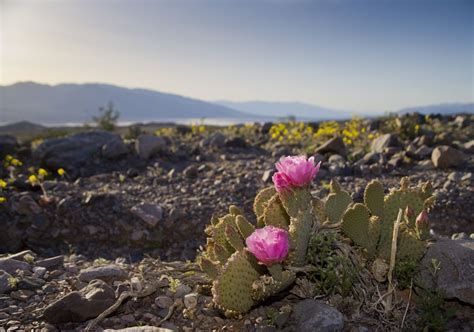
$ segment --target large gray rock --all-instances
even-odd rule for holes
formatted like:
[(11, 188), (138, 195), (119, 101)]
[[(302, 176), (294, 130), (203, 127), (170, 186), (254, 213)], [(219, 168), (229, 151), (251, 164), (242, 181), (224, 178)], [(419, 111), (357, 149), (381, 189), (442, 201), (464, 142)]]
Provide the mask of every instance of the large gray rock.
[(10, 281), (10, 277), (11, 278), (13, 277), (8, 273), (2, 270), (0, 270), (0, 294), (6, 293), (7, 292), (13, 289)]
[(203, 147), (220, 148), (224, 147), (226, 140), (226, 136), (219, 132), (213, 134), (209, 137), (205, 139), (204, 139), (200, 142), (200, 146)]
[(307, 299), (296, 304), (293, 309), (292, 318), (295, 323), (296, 330), (302, 332), (314, 332), (339, 331), (343, 329), (344, 325), (344, 316), (339, 311), (332, 307), (327, 305), (324, 302)]
[(102, 148), (106, 145), (116, 144), (119, 145), (122, 141), (120, 136), (111, 133), (99, 131), (93, 132), (85, 132), (63, 138), (58, 138), (48, 139), (43, 143), (34, 151), (33, 156), (48, 167), (52, 169), (63, 168), (70, 169), (74, 169), (85, 164), (93, 158), (102, 156)]
[(437, 146), (433, 151), (431, 155), (431, 159), (435, 167), (443, 169), (460, 166), (465, 160), (465, 155), (460, 151), (452, 147), (445, 145)]
[(384, 152), (385, 149), (389, 147), (393, 147), (398, 145), (398, 138), (393, 134), (384, 134), (374, 139), (371, 145), (371, 150), (374, 152), (380, 153)]
[(50, 304), (46, 307), (43, 316), (46, 321), (52, 324), (56, 324), (68, 322), (82, 322), (98, 316), (115, 302), (115, 297), (114, 290), (104, 282), (100, 280), (95, 280), (81, 290), (72, 292)]
[[(470, 240), (462, 240), (440, 239), (429, 248), (421, 263), (421, 273), (420, 271), (421, 280), (429, 287), (435, 287), (441, 291), (449, 299), (456, 299), (474, 305), (474, 241)], [(433, 278), (433, 259), (436, 259), (440, 265), (440, 269)]]
[(127, 147), (121, 139), (119, 140), (114, 140), (102, 146), (102, 156), (107, 159), (112, 160), (119, 159), (127, 155), (128, 151)]
[(15, 149), (17, 147), (18, 143), (15, 137), (8, 135), (0, 135), (0, 158), (2, 158), (6, 155), (12, 153)]
[(137, 152), (141, 158), (148, 159), (161, 151), (166, 147), (166, 141), (164, 138), (154, 135), (144, 134), (140, 135), (136, 141), (135, 146)]
[(17, 270), (24, 271), (29, 271), (31, 270), (31, 266), (27, 262), (21, 261), (7, 257), (3, 258), (0, 258), (0, 270), (2, 270), (10, 274), (15, 274)]
[(141, 203), (132, 207), (130, 211), (137, 216), (147, 223), (150, 227), (154, 227), (159, 221), (163, 219), (163, 211), (162, 207), (156, 204), (146, 203)]
[(88, 282), (94, 279), (99, 279), (108, 281), (119, 280), (123, 280), (127, 278), (127, 273), (123, 269), (116, 265), (110, 264), (108, 265), (90, 267), (81, 271), (78, 277), (82, 282)]
[(334, 153), (343, 156), (345, 156), (347, 152), (346, 147), (341, 137), (337, 136), (327, 141), (322, 145), (316, 149), (315, 153), (325, 154), (326, 153)]

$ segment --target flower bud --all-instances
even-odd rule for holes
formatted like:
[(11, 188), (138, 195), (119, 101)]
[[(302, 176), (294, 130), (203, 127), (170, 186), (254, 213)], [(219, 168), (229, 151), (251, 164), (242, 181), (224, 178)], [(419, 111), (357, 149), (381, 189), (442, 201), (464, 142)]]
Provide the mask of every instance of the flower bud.
[(418, 216), (416, 219), (416, 226), (419, 230), (424, 229), (428, 229), (429, 227), (429, 220), (427, 212), (424, 209)]

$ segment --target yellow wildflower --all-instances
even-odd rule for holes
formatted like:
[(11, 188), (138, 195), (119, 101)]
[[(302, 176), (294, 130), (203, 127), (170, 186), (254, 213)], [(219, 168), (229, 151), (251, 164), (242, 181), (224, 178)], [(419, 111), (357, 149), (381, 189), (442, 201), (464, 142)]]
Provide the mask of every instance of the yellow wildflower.
[(29, 183), (34, 184), (38, 182), (38, 178), (37, 176), (33, 174), (34, 175), (30, 175), (28, 178), (28, 182), (31, 182)]
[(57, 171), (58, 175), (62, 177), (63, 176), (64, 176), (66, 172), (63, 168), (59, 168)]
[(7, 186), (7, 182), (3, 181), (5, 180), (0, 179), (0, 188), (5, 188)]
[(10, 155), (6, 155), (5, 160), (6, 161), (8, 162), (12, 160), (14, 158)]
[(14, 166), (22, 166), (22, 162), (19, 160), (17, 159), (13, 159), (9, 162)]
[(48, 173), (45, 169), (41, 168), (38, 170), (38, 175), (41, 177), (45, 177), (49, 174)]
[(5, 203), (7, 201), (6, 197), (0, 197), (0, 204), (3, 203)]

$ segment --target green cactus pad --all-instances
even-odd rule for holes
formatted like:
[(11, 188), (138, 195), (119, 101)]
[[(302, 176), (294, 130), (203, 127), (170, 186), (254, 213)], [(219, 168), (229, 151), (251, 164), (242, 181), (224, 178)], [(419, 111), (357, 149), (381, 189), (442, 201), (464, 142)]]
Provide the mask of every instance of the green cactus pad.
[(238, 207), (235, 205), (230, 205), (229, 208), (229, 212), (231, 215), (235, 215), (235, 216), (239, 215), (243, 215), (243, 211)]
[(254, 211), (254, 212), (257, 217), (258, 218), (262, 216), (267, 203), (276, 193), (276, 191), (274, 187), (267, 187), (259, 192), (255, 198), (253, 207)]
[(364, 202), (367, 207), (370, 211), (372, 215), (374, 215), (382, 217), (384, 212), (384, 189), (381, 183), (376, 180), (371, 180), (366, 187), (364, 193)]
[(233, 226), (229, 224), (229, 225), (226, 226), (226, 230), (225, 231), (227, 240), (233, 248), (237, 251), (242, 250), (244, 247), (244, 243), (242, 238), (238, 230)]
[(288, 260), (290, 263), (296, 266), (301, 266), (305, 263), (305, 258), (314, 220), (313, 215), (313, 202), (312, 197), (308, 188), (294, 189), (291, 193), (281, 194), (280, 197), (284, 207), (290, 217), (289, 236), (290, 234), (290, 250)]
[(255, 227), (243, 216), (240, 215), (236, 217), (236, 224), (239, 231), (243, 238), (245, 239), (251, 235), (255, 230)]
[(256, 270), (251, 262), (253, 258), (246, 250), (235, 252), (228, 260), (218, 277), (213, 284), (212, 291), (215, 304), (222, 310), (229, 314), (238, 314), (248, 312), (255, 303), (252, 297), (252, 284), (260, 277), (260, 273)]
[(421, 259), (424, 254), (426, 250), (426, 242), (419, 239), (416, 234), (413, 230), (407, 229), (400, 233), (399, 232), (397, 247), (397, 256), (396, 254), (397, 261), (400, 261), (408, 259), (412, 259), (417, 260)]
[(207, 274), (210, 279), (214, 279), (218, 277), (219, 271), (218, 265), (214, 263), (210, 260), (203, 256), (200, 256), (197, 261), (198, 264), (202, 271)]
[(266, 226), (270, 226), (269, 225), (281, 228), (287, 230), (289, 225), (290, 219), (283, 206), (278, 194), (275, 194), (267, 203), (264, 210), (263, 216), (263, 220)]
[(227, 225), (232, 225), (232, 226), (236, 224), (236, 216), (234, 215), (228, 214), (221, 218), (219, 218), (219, 222), (214, 226), (212, 228), (212, 237), (217, 245), (218, 244), (219, 244), (227, 250), (228, 252), (233, 253), (234, 249), (231, 245), (227, 240), (226, 234), (225, 232)]
[(214, 246), (214, 255), (218, 261), (222, 264), (224, 264), (230, 256), (231, 254), (231, 252), (227, 251), (223, 246), (217, 243)]
[(266, 275), (262, 276), (252, 284), (252, 298), (257, 302), (262, 301), (272, 296), (277, 294), (291, 285), (294, 281), (296, 277), (294, 273), (289, 271), (283, 271), (282, 273), (281, 280), (277, 280), (270, 276)]
[(327, 216), (330, 223), (337, 223), (341, 221), (344, 214), (348, 207), (353, 201), (350, 195), (345, 191), (340, 190), (341, 189), (337, 187), (339, 190), (330, 194), (328, 195), (325, 206), (325, 211)]
[(349, 237), (358, 245), (366, 249), (370, 257), (373, 256), (375, 252), (378, 240), (378, 238), (372, 238), (367, 235), (371, 232), (377, 232), (376, 220), (370, 220), (370, 214), (368, 209), (362, 204), (358, 203), (348, 209), (343, 218), (342, 227), (343, 232)]
[(318, 224), (322, 224), (326, 222), (327, 218), (326, 212), (325, 209), (325, 203), (321, 200), (317, 198), (313, 198), (313, 210), (314, 216), (316, 219), (316, 223)]

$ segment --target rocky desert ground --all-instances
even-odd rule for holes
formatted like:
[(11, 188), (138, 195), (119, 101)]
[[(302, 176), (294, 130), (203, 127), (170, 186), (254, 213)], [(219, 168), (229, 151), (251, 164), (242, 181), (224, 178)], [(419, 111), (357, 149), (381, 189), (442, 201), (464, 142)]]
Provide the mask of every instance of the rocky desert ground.
[[(474, 331), (474, 115), (447, 116), (410, 114), (376, 119), (358, 119), (337, 123), (269, 123), (226, 127), (172, 126), (151, 133), (137, 127), (125, 135), (90, 129), (78, 134), (55, 137), (44, 136), (22, 141), (11, 135), (0, 136), (0, 177), (4, 184), (0, 190), (0, 224), (0, 330), (11, 331), (172, 331), (420, 331), (425, 330)], [(213, 303), (208, 278), (194, 262), (206, 245), (205, 229), (212, 217), (226, 214), (230, 205), (238, 205), (251, 223), (256, 224), (253, 208), (254, 198), (261, 189), (271, 186), (276, 163), (282, 156), (303, 154), (323, 163), (311, 189), (313, 196), (324, 199), (334, 178), (356, 203), (363, 200), (365, 185), (376, 178), (387, 188), (397, 187), (405, 175), (414, 185), (430, 181), (436, 201), (429, 212), (430, 244), (422, 260), (415, 265), (408, 284), (400, 274), (391, 312), (384, 311), (382, 304), (387, 282), (375, 282), (365, 264), (364, 253), (336, 228), (328, 246), (338, 242), (351, 247), (361, 261), (357, 279), (371, 285), (364, 298), (359, 291), (360, 283), (354, 281), (347, 291), (340, 291), (333, 280), (325, 289), (318, 286), (332, 265), (321, 265), (323, 272), (312, 280), (300, 270), (296, 282), (284, 291), (237, 317), (226, 317)], [(419, 288), (415, 280), (431, 278), (436, 279), (428, 290)]]

